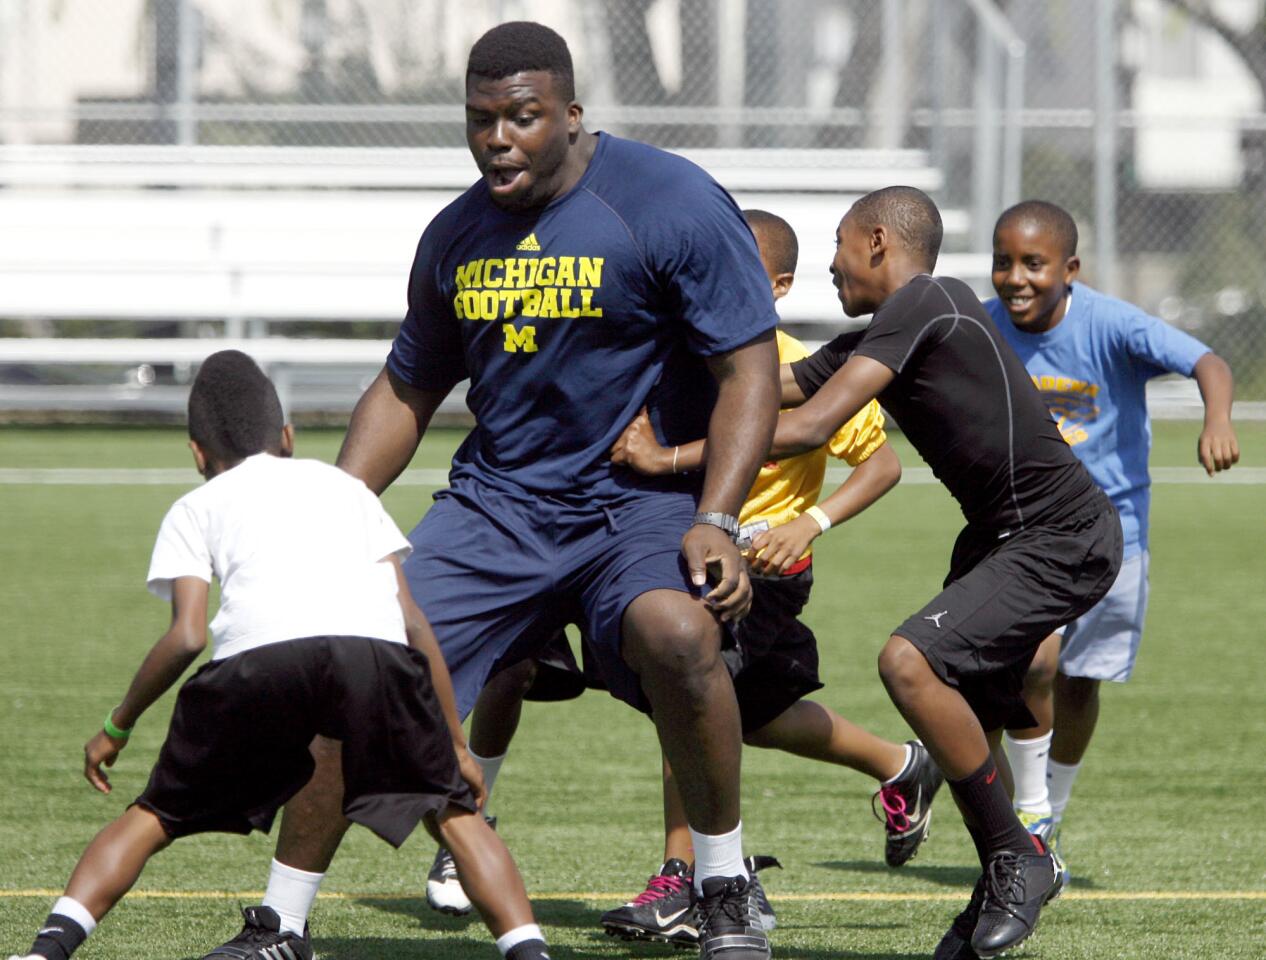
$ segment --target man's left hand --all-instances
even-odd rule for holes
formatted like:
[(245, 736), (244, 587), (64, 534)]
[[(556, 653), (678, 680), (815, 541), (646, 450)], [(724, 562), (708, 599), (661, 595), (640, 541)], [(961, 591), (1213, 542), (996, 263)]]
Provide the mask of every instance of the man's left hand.
[(703, 599), (723, 622), (736, 622), (746, 615), (751, 605), (752, 591), (745, 563), (737, 547), (725, 531), (711, 524), (697, 522), (687, 531), (682, 540), (682, 553), (687, 563), (692, 582), (697, 587), (702, 587), (711, 579), (716, 585)]

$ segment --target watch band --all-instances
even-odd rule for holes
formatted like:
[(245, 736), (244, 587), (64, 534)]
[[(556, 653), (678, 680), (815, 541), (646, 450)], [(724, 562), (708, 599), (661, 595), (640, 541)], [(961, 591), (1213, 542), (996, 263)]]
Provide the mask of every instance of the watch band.
[(699, 512), (694, 515), (692, 525), (705, 524), (715, 526), (723, 530), (736, 543), (739, 535), (739, 522), (735, 516), (718, 512)]

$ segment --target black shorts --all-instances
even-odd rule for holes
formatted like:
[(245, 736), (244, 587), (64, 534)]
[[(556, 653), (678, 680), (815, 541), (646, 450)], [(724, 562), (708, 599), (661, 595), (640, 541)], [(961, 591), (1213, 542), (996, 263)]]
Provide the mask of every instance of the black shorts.
[(524, 697), (525, 700), (539, 702), (555, 702), (575, 699), (588, 689), (604, 691), (605, 687), (586, 645), (582, 640), (582, 667), (576, 660), (565, 632), (559, 629), (535, 658), (536, 671), (531, 685)]
[(819, 662), (816, 639), (813, 632), (797, 618), (807, 602), (813, 581), (811, 565), (800, 573), (776, 578), (752, 578), (753, 600), (749, 613), (738, 625), (736, 636), (739, 658), (733, 679), (744, 735), (764, 727), (807, 694), (822, 688), (818, 673)]
[(1046, 636), (1091, 608), (1110, 588), (1121, 566), (1123, 541), (1119, 516), (1105, 498), (1094, 509), (1059, 524), (1036, 525), (999, 540), (997, 532), (968, 526), (958, 536), (951, 559), (951, 569), (941, 593), (892, 632), (914, 643), (944, 682), (959, 689), (987, 732), (1005, 726), (1014, 729), (1034, 726), (1037, 722), (1023, 702), (1023, 680), (1038, 646)]
[(149, 781), (136, 803), (156, 815), (171, 838), (209, 831), (249, 833), (253, 828), (268, 832), (278, 809), (308, 781), (315, 766), (308, 746), (317, 733), (343, 742), (344, 815), (398, 847), (426, 814), (454, 805), (474, 812), (477, 804), (460, 773), (449, 733), (431, 683), (428, 663), (424, 655), (402, 644), (357, 637), (313, 637), (270, 644), (206, 664), (180, 689), (168, 733)]

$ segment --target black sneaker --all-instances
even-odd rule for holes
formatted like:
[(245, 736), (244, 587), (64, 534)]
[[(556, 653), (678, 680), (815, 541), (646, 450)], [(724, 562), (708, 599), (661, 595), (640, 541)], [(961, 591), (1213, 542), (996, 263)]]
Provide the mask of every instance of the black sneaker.
[(242, 907), (244, 927), (238, 935), (205, 955), (203, 960), (312, 960), (313, 952), (309, 932), (306, 926), (302, 937), (292, 933), (280, 933), (280, 918), (273, 909), (265, 906)]
[(698, 931), (702, 960), (770, 960), (771, 956), (769, 941), (762, 927), (755, 894), (756, 885), (744, 877), (710, 877), (702, 881), (703, 894), (697, 903), (699, 922)]
[[(905, 775), (891, 784), (882, 786), (872, 797), (872, 810), (877, 818), (884, 821), (886, 834), (885, 849), (885, 860), (889, 867), (900, 867), (914, 857), (921, 845), (928, 836), (933, 798), (944, 782), (943, 776), (924, 746), (916, 739), (907, 742), (912, 752), (912, 758)], [(882, 816), (874, 803), (878, 800), (883, 810)]]
[(984, 875), (984, 897), (978, 921), (971, 937), (971, 947), (982, 960), (990, 960), (1023, 942), (1035, 930), (1042, 907), (1058, 895), (1062, 887), (1062, 874), (1056, 861), (1049, 851), (1040, 854), (1003, 851), (993, 856), (988, 862)]
[(762, 929), (767, 932), (774, 930), (776, 926), (776, 916), (757, 874), (762, 870), (772, 867), (782, 869), (782, 865), (775, 857), (766, 855), (755, 855), (744, 858), (744, 864), (750, 874), (753, 890), (752, 892)]
[(665, 942), (682, 946), (694, 946), (699, 939), (691, 886), (692, 880), (690, 869), (683, 861), (674, 858), (667, 861), (658, 873), (649, 878), (646, 889), (626, 904), (606, 912), (601, 916), (601, 923), (608, 935), (621, 937), (626, 940), (648, 940)]
[(978, 921), (985, 894), (985, 881), (983, 873), (976, 883), (967, 906), (955, 919), (935, 950), (932, 960), (981, 960), (971, 947), (971, 938)]

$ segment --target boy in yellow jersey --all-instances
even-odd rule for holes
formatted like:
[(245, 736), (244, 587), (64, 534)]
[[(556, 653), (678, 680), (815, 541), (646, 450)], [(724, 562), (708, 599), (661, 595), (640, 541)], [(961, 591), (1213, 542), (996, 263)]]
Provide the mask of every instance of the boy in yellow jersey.
[[(817, 643), (812, 631), (798, 619), (812, 588), (812, 542), (828, 530), (861, 512), (899, 482), (901, 467), (895, 453), (887, 443), (882, 412), (873, 400), (834, 435), (825, 447), (763, 465), (740, 514), (740, 546), (746, 541), (753, 586), (752, 610), (736, 629), (738, 662), (733, 679), (746, 743), (850, 767), (877, 779), (886, 828), (885, 859), (890, 866), (901, 866), (914, 855), (927, 833), (932, 798), (942, 782), (940, 773), (920, 743), (895, 744), (867, 732), (821, 704), (801, 698), (819, 688)], [(628, 938), (693, 942), (699, 920), (691, 906), (688, 880), (692, 853), (685, 815), (671, 772), (665, 764), (665, 854), (663, 866), (637, 898), (602, 915), (607, 933)], [(654, 476), (701, 468), (707, 455), (703, 440), (667, 449), (659, 444), (644, 414), (631, 423), (613, 449), (613, 461)], [(799, 250), (794, 232), (784, 220), (762, 210), (743, 212), (754, 233), (776, 300), (787, 294), (792, 284)], [(855, 468), (846, 481), (819, 503), (829, 453)], [(784, 366), (809, 354), (798, 340), (778, 330), (779, 358)], [(761, 923), (770, 930), (774, 919), (767, 900), (760, 896)]]

